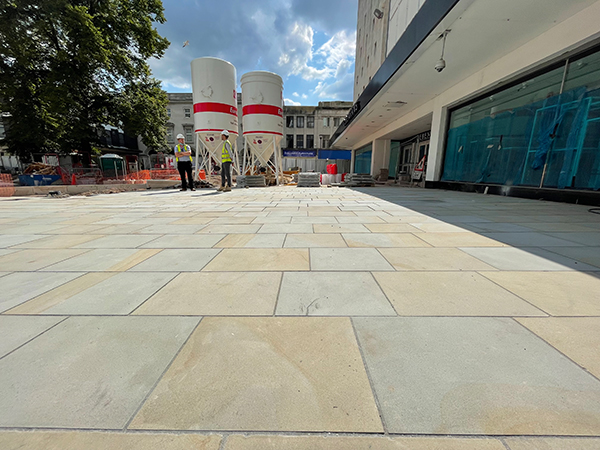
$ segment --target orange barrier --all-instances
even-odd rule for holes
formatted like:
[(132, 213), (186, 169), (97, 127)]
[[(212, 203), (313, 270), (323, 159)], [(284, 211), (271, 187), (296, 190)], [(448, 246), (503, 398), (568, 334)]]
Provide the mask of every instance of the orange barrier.
[(180, 180), (180, 176), (178, 171), (174, 169), (151, 169), (150, 172), (150, 179), (174, 180)]
[(15, 191), (15, 187), (12, 178), (11, 174), (0, 174), (0, 197), (9, 197), (14, 195)]

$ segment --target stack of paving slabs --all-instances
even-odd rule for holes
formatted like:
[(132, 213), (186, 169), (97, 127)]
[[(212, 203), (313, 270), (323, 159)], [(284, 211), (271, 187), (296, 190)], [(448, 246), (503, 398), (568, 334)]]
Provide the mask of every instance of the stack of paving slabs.
[(248, 175), (244, 176), (237, 176), (237, 187), (243, 188), (246, 187), (266, 187), (266, 181), (264, 175)]
[(297, 187), (320, 187), (320, 173), (303, 172), (298, 174), (298, 182)]
[(348, 186), (352, 187), (361, 186), (374, 186), (375, 182), (374, 178), (369, 174), (359, 174), (353, 173), (355, 174), (348, 174), (345, 179), (345, 182), (340, 184), (342, 186)]

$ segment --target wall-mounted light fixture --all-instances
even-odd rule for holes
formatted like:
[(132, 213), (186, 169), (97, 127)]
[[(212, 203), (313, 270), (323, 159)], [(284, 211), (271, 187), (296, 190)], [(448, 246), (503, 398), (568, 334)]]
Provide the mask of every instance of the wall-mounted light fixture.
[(377, 19), (381, 19), (383, 17), (384, 13), (379, 9), (375, 9), (373, 13), (374, 13), (374, 15)]

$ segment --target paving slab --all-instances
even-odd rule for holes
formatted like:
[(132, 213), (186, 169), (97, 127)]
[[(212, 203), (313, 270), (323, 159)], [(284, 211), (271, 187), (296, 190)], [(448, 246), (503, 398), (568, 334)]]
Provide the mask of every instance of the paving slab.
[(100, 282), (85, 290), (70, 297), (64, 297), (62, 302), (56, 304), (45, 310), (43, 314), (92, 315), (125, 315), (130, 313), (175, 277), (176, 273), (161, 272), (146, 272), (142, 273), (128, 272), (122, 272), (116, 274), (108, 279)]
[(224, 450), (354, 450), (483, 450), (506, 450), (500, 440), (494, 439), (441, 438), (397, 437), (375, 437), (299, 436), (253, 436), (231, 435), (228, 439)]
[(125, 426), (199, 321), (195, 318), (167, 317), (71, 317), (27, 344), (0, 360), (0, 421), (0, 427), (51, 427), (121, 429)]
[(371, 379), (389, 432), (396, 433), (518, 435), (598, 435), (600, 431), (600, 382), (537, 337), (511, 319), (491, 318), (357, 318), (353, 319)]
[(308, 249), (295, 249), (287, 248), (285, 249), (223, 249), (202, 271), (232, 272), (259, 271), (301, 271), (310, 270)]
[(291, 222), (293, 224), (337, 224), (338, 222), (335, 217), (292, 217)]
[(217, 217), (197, 217), (191, 216), (193, 217), (187, 217), (178, 219), (172, 218), (154, 218), (155, 221), (161, 220), (161, 222), (154, 222), (154, 224), (160, 224), (164, 225), (169, 224), (170, 226), (191, 225), (206, 225), (212, 221)]
[(26, 249), (32, 249), (36, 248), (43, 249), (61, 249), (69, 248), (98, 239), (103, 237), (103, 235), (51, 235), (43, 238), (23, 243), (13, 247), (13, 248)]
[(284, 273), (275, 315), (328, 316), (395, 316), (396, 313), (370, 273), (356, 272), (351, 273), (335, 272), (324, 272), (318, 273), (313, 272), (309, 273)]
[[(247, 225), (208, 225), (197, 232), (203, 234), (230, 234), (237, 233), (248, 234), (257, 233), (261, 226), (260, 224), (251, 224)], [(284, 231), (279, 231), (280, 234)]]
[(337, 222), (341, 224), (370, 224), (385, 223), (385, 220), (378, 216), (358, 216), (356, 217), (341, 217), (337, 218)]
[(187, 435), (163, 433), (127, 433), (105, 432), (82, 432), (78, 431), (62, 432), (44, 432), (38, 431), (34, 432), (0, 431), (0, 447), (4, 450), (105, 450), (213, 450), (219, 449), (222, 438), (218, 435)]
[(557, 238), (550, 235), (539, 232), (519, 232), (515, 233), (499, 232), (497, 233), (484, 233), (484, 235), (499, 242), (501, 242), (516, 247), (529, 247), (540, 246), (549, 247), (572, 246), (575, 244), (571, 241)]
[(4, 271), (25, 272), (38, 270), (79, 255), (85, 254), (88, 250), (78, 249), (26, 249), (0, 256), (0, 270)]
[(527, 438), (509, 438), (505, 440), (511, 450), (596, 450), (600, 449), (600, 438)]
[(195, 248), (211, 248), (225, 237), (225, 234), (200, 235), (194, 234), (192, 235), (167, 235), (161, 236), (147, 243), (140, 246), (140, 248), (156, 248), (160, 249), (175, 248), (183, 249), (188, 248), (188, 249)]
[(108, 227), (105, 225), (96, 225), (82, 224), (80, 225), (71, 225), (62, 227), (48, 232), (43, 234), (58, 235), (82, 235), (91, 234), (100, 235), (109, 234), (100, 230), (106, 230)]
[(559, 232), (547, 233), (549, 235), (562, 240), (565, 240), (571, 243), (566, 245), (573, 245), (572, 243), (578, 243), (582, 245), (591, 246), (600, 246), (600, 231), (591, 231), (589, 232)]
[(283, 233), (283, 234), (294, 233), (298, 234), (303, 233), (313, 233), (313, 225), (309, 223), (293, 223), (289, 224), (263, 224), (258, 232), (259, 233), (272, 233), (276, 234)]
[(202, 430), (336, 431), (379, 432), (383, 430), (350, 322), (348, 318), (205, 318), (184, 347), (130, 425), (131, 429)]
[(140, 247), (147, 243), (156, 239), (157, 235), (108, 235), (95, 240), (77, 245), (75, 248), (89, 248), (93, 249), (114, 248), (120, 249)]
[(374, 233), (407, 233), (418, 232), (423, 231), (407, 223), (385, 223), (383, 224), (366, 224), (365, 227), (370, 231)]
[(374, 273), (375, 278), (393, 305), (398, 314), (402, 316), (547, 316), (544, 312), (504, 289), (475, 272), (397, 272), (393, 273)]
[(435, 247), (499, 247), (508, 246), (506, 244), (476, 233), (466, 232), (447, 232), (443, 233), (437, 232), (427, 232), (429, 233), (424, 233), (419, 237)]
[(596, 267), (600, 267), (600, 247), (585, 247), (581, 246), (579, 247), (553, 247), (549, 250), (560, 255), (567, 257), (571, 259), (591, 265)]
[(2, 338), (0, 341), (0, 358), (24, 344), (50, 328), (66, 318), (64, 317), (32, 317), (12, 316), (0, 315), (0, 330), (2, 330)]
[(205, 225), (182, 225), (168, 224), (166, 225), (156, 224), (145, 227), (139, 229), (138, 232), (141, 234), (158, 234), (162, 235), (169, 234), (185, 234), (183, 235), (193, 234), (205, 228)]
[(0, 313), (12, 308), (70, 281), (84, 274), (80, 272), (68, 273), (39, 273), (24, 272), (22, 273), (13, 273), (2, 277), (2, 289), (0, 289)]
[(368, 247), (375, 248), (398, 247), (430, 247), (430, 245), (418, 238), (418, 234), (406, 233), (344, 233), (343, 236), (349, 247)]
[(285, 240), (284, 247), (289, 248), (316, 248), (320, 247), (325, 248), (348, 247), (341, 234), (288, 234)]
[(557, 271), (580, 270), (598, 270), (597, 266), (592, 266), (537, 247), (523, 248), (474, 248), (462, 247), (461, 250), (483, 261), (500, 270), (531, 271)]
[(481, 274), (551, 315), (560, 316), (600, 316), (600, 302), (598, 301), (600, 289), (600, 277), (590, 273), (580, 272), (510, 272), (485, 272)]
[(148, 315), (199, 315), (203, 316), (214, 315), (272, 315), (274, 311), (281, 279), (281, 272), (251, 272), (227, 273), (216, 272), (214, 273), (182, 273), (137, 309), (133, 314)]
[(388, 270), (393, 271), (394, 269), (376, 249), (368, 248), (314, 248), (310, 250), (311, 270), (318, 271), (384, 271)]
[(314, 229), (315, 233), (370, 233), (369, 229), (365, 225), (358, 223), (342, 223), (340, 224), (318, 224), (314, 225)]
[(416, 270), (433, 271), (458, 271), (465, 270), (469, 271), (482, 270), (494, 270), (494, 267), (489, 265), (478, 259), (465, 253), (458, 249), (452, 248), (380, 248), (379, 251), (393, 266), (397, 270), (407, 270), (412, 271)]
[(189, 271), (194, 272), (202, 270), (221, 250), (215, 249), (165, 249), (130, 269), (131, 271), (166, 272), (178, 272)]
[(251, 216), (247, 217), (220, 217), (212, 219), (210, 222), (211, 225), (221, 225), (225, 224), (229, 225), (244, 224), (251, 224), (256, 217), (257, 216)]
[(284, 234), (262, 234), (264, 235), (256, 234), (229, 234), (214, 247), (217, 248), (282, 248), (286, 235)]
[(7, 235), (13, 235), (17, 234), (22, 235), (38, 235), (51, 234), (55, 231), (65, 227), (64, 225), (56, 224), (37, 224), (23, 223), (18, 225), (20, 226), (3, 227), (0, 228), (0, 234)]
[(265, 217), (258, 217), (254, 220), (253, 220), (252, 224), (290, 224), (292, 219), (294, 219), (290, 216), (286, 217), (287, 216), (267, 216)]
[(139, 250), (137, 249), (95, 249), (85, 250), (67, 250), (72, 251), (86, 252), (54, 265), (44, 268), (43, 271), (125, 271), (133, 267), (143, 261), (157, 254), (162, 250), (150, 249)]

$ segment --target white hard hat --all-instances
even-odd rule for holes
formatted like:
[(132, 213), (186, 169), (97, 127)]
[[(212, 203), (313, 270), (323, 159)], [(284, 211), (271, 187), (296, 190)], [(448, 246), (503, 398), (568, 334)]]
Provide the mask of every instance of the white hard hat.
[(223, 130), (221, 133), (221, 135), (229, 136), (229, 134), (230, 134), (228, 130)]
[(176, 138), (179, 139), (185, 139), (184, 135), (182, 134), (178, 134)]

